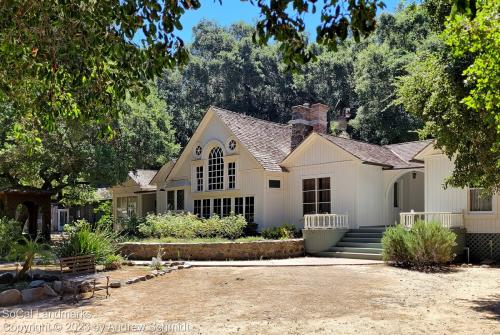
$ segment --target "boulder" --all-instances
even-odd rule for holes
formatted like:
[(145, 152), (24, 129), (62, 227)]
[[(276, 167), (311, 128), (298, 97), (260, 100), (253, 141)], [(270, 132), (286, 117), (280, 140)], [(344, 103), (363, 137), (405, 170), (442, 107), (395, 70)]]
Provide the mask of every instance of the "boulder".
[(155, 277), (159, 275), (158, 270), (153, 270), (152, 272), (151, 270), (151, 275), (155, 276)]
[(170, 263), (171, 268), (172, 267), (182, 265), (185, 263), (182, 261), (174, 261)]
[(146, 276), (141, 276), (137, 278), (141, 281), (146, 281), (147, 280)]
[(59, 278), (58, 276), (44, 273), (35, 273), (33, 276), (33, 280), (42, 280), (46, 282), (53, 282), (57, 280), (59, 280)]
[(44, 294), (49, 297), (55, 297), (59, 295), (50, 287), (51, 286), (46, 285), (43, 286), (44, 292)]
[(0, 306), (5, 306), (14, 305), (22, 303), (22, 295), (20, 291), (16, 289), (10, 289), (0, 293)]
[(111, 281), (109, 286), (112, 288), (120, 288), (121, 286), (121, 282), (117, 280), (113, 281)]
[(14, 278), (14, 274), (9, 272), (5, 273), (0, 274), (0, 284), (10, 284), (13, 280)]
[(124, 282), (126, 283), (124, 284), (129, 285), (134, 283), (134, 279), (129, 279)]
[(35, 288), (44, 286), (47, 283), (43, 280), (35, 280), (31, 281), (28, 287), (29, 288)]
[(154, 278), (155, 276), (151, 274), (147, 274), (145, 277), (147, 278), (145, 279), (149, 279), (147, 280)]
[(29, 288), (21, 291), (23, 304), (24, 303), (29, 303), (41, 300), (45, 298), (45, 291), (44, 287), (37, 287), (35, 288)]

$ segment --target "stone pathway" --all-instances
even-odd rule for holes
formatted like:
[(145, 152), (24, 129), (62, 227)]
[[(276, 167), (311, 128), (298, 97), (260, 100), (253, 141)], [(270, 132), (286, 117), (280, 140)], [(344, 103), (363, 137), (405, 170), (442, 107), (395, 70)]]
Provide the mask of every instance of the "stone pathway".
[[(324, 266), (347, 265), (360, 265), (383, 264), (383, 261), (373, 260), (362, 260), (356, 259), (336, 258), (314, 257), (300, 257), (296, 258), (281, 259), (267, 260), (244, 260), (230, 261), (232, 260), (224, 261), (186, 261), (194, 267), (273, 267), (296, 266)], [(128, 261), (135, 265), (149, 265), (150, 261)]]

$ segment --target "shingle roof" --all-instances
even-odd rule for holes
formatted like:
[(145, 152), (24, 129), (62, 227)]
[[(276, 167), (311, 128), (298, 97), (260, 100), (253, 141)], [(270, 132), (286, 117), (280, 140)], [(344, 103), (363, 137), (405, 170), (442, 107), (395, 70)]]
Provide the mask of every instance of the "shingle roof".
[[(247, 149), (266, 170), (275, 171), (282, 171), (280, 164), (291, 152), (291, 138), (292, 130), (291, 125), (281, 124), (260, 119), (216, 107), (211, 107), (214, 111)], [(355, 140), (317, 133), (321, 136), (350, 153), (365, 163), (380, 165), (389, 168), (398, 169), (424, 167), (421, 163), (411, 161), (414, 156), (433, 140), (418, 141), (382, 146)]]
[(155, 187), (149, 184), (157, 172), (157, 170), (147, 170), (137, 169), (139, 170), (129, 172), (129, 177), (133, 180), (142, 188), (153, 188)]
[(279, 164), (291, 152), (291, 126), (272, 122), (259, 119), (242, 114), (233, 112), (216, 107), (212, 107), (215, 112), (245, 147), (266, 170), (275, 171), (283, 171)]
[(324, 134), (318, 134), (321, 136), (355, 156), (359, 159), (366, 163), (374, 164), (396, 169), (423, 167), (421, 163), (415, 162), (411, 162), (412, 157), (431, 142), (431, 140), (408, 142), (398, 144), (382, 146), (345, 138), (338, 137)]

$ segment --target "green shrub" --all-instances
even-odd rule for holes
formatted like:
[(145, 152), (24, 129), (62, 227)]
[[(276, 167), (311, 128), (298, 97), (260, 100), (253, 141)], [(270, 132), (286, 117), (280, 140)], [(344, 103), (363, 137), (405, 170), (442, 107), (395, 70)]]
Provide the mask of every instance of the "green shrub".
[(108, 270), (116, 270), (122, 268), (123, 258), (121, 255), (114, 254), (111, 254), (106, 256), (103, 263), (105, 269)]
[(407, 242), (408, 237), (409, 233), (403, 226), (399, 225), (395, 227), (388, 227), (382, 239), (383, 253), (383, 257), (384, 261), (395, 263), (396, 265), (407, 266), (411, 261), (411, 256), (408, 249)]
[(453, 250), (455, 244), (456, 235), (448, 229), (435, 222), (431, 222), (417, 221), (409, 231), (400, 226), (387, 229), (382, 240), (383, 248), (383, 260), (399, 265), (415, 267), (419, 268), (438, 265), (442, 265), (452, 261), (454, 257)]
[(432, 222), (427, 223), (422, 221), (418, 221), (411, 228), (407, 244), (414, 264), (420, 266), (424, 266), (450, 263), (454, 259), (453, 249), (456, 244), (455, 242), (456, 236), (452, 231), (443, 227), (438, 223)]
[(239, 215), (238, 216), (232, 215), (222, 218), (215, 215), (208, 219), (201, 219), (194, 215), (190, 214), (177, 214), (168, 213), (156, 215), (148, 215), (142, 223), (138, 227), (138, 231), (141, 236), (147, 237), (162, 238), (171, 237), (184, 239), (203, 238), (213, 238), (218, 237), (222, 238), (235, 239), (241, 236), (247, 224), (243, 216)]
[(283, 224), (283, 225), (276, 227), (269, 227), (262, 230), (261, 234), (263, 238), (268, 239), (287, 239), (294, 238), (296, 234), (296, 229), (294, 225), (290, 224)]
[(22, 239), (22, 224), (19, 222), (5, 217), (0, 218), (0, 257), (5, 257), (10, 254), (13, 246), (15, 244)]
[(56, 244), (54, 248), (55, 254), (59, 257), (64, 257), (82, 255), (94, 255), (95, 259), (98, 264), (104, 264), (108, 256), (114, 255), (118, 252), (117, 240), (117, 236), (112, 230), (97, 228), (92, 231), (90, 224), (84, 220), (80, 220), (71, 225), (66, 225), (64, 228), (67, 236), (63, 237), (61, 241)]

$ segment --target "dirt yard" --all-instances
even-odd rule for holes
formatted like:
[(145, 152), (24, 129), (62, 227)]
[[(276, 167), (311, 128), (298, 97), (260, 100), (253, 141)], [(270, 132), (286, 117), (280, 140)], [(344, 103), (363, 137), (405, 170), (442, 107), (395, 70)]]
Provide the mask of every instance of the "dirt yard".
[[(461, 268), (449, 273), (427, 274), (393, 268), (383, 265), (352, 266), (287, 267), (273, 268), (195, 268), (178, 271), (151, 280), (112, 290), (112, 296), (107, 299), (100, 297), (73, 305), (55, 300), (23, 307), (22, 312), (16, 307), (0, 310), (1, 333), (82, 334), (150, 334), (171, 333), (175, 330), (189, 334), (445, 334), (500, 334), (500, 268)], [(135, 274), (141, 271), (136, 267), (130, 270)], [(25, 327), (38, 327), (37, 332)]]

